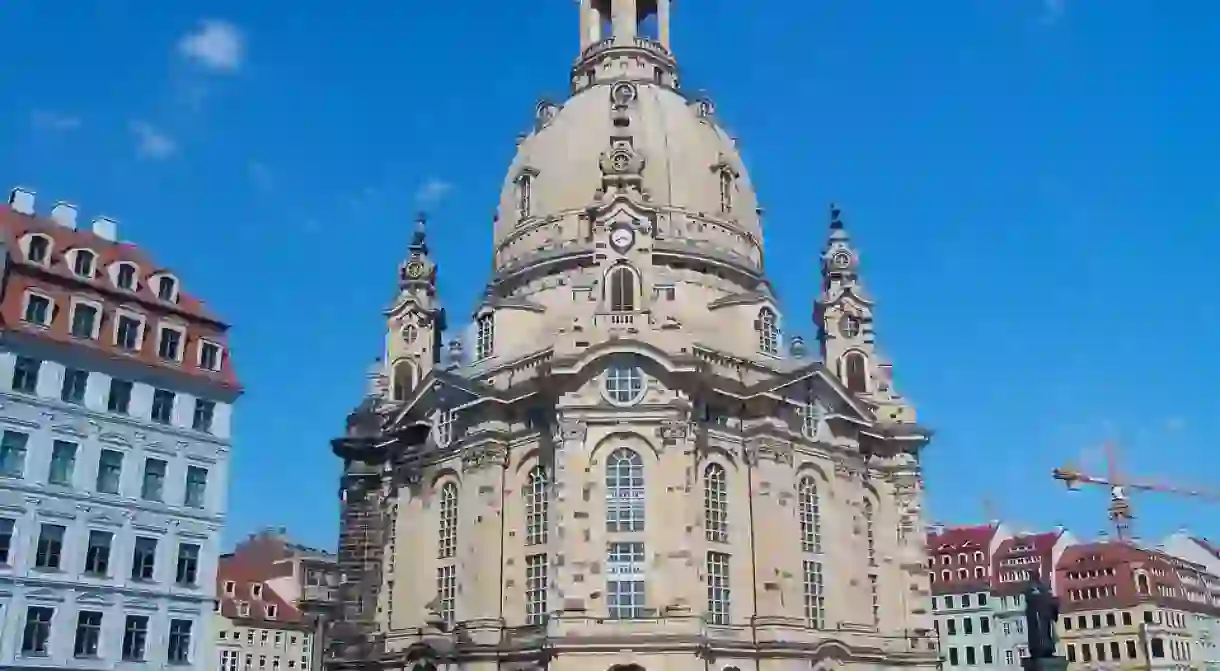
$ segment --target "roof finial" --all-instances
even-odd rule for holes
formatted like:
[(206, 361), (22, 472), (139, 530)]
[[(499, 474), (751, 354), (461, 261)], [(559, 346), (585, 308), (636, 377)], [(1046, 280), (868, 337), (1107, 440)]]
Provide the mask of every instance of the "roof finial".
[(416, 217), (415, 226), (411, 244), (413, 247), (417, 246), (421, 246), (425, 244), (426, 233), (427, 213), (421, 210)]
[(840, 217), (841, 211), (837, 204), (832, 202), (829, 207), (830, 211), (830, 228), (833, 230), (840, 230), (844, 227)]

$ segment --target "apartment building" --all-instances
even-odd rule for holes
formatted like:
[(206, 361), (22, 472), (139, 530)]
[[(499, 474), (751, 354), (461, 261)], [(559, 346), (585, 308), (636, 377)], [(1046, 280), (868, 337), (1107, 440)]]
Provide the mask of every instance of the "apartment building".
[(1038, 533), (1016, 533), (1000, 541), (993, 555), (992, 594), (996, 618), (997, 644), (997, 657), (1005, 667), (1018, 667), (1021, 659), (1028, 656), (1028, 633), (1025, 628), (1025, 604), (1024, 593), (1030, 580), (1037, 576), (1055, 589), (1055, 566), (1064, 549), (1076, 541), (1071, 534), (1060, 528), (1053, 531)]
[(330, 626), (336, 616), (338, 575), (336, 559), (332, 553), (289, 542), (283, 529), (262, 531), (249, 537), (221, 559), (217, 579), (216, 633), (218, 671), (307, 671), (320, 668)]
[(16, 188), (0, 209), (0, 444), (0, 668), (120, 668), (125, 662), (145, 668), (207, 668), (200, 660), (211, 659), (209, 626), (219, 538), (225, 515), (231, 407), (241, 391), (231, 367), (226, 335), (229, 328), (184, 287), (183, 281), (135, 245), (117, 240), (117, 222), (102, 216), (83, 226), (73, 205), (58, 202), (45, 216), (37, 212), (34, 192)]
[[(1205, 539), (1194, 536), (1184, 530), (1171, 535), (1162, 542), (1160, 549), (1168, 554), (1203, 566), (1206, 572), (1200, 579), (1204, 582), (1199, 588), (1209, 596), (1213, 603), (1220, 603), (1220, 560), (1220, 548)], [(1191, 631), (1194, 647), (1194, 657), (1203, 671), (1220, 671), (1220, 618), (1205, 612), (1197, 612), (1188, 621), (1188, 627)]]
[(1057, 582), (1061, 603), (1061, 615), (1058, 627), (1065, 657), (1073, 669), (1171, 669), (1177, 671), (1202, 668), (1197, 642), (1199, 617), (1213, 618), (1220, 613), (1220, 598), (1204, 589), (1216, 579), (1202, 566), (1159, 551), (1141, 548), (1127, 542), (1096, 542), (1073, 545), (1064, 550), (1057, 567)]
[(934, 625), (940, 644), (941, 661), (947, 667), (962, 667), (972, 669), (997, 669), (1001, 666), (999, 640), (996, 628), (996, 603), (991, 594), (991, 570), (994, 551), (1009, 534), (1004, 525), (994, 524), (933, 529), (928, 535), (928, 569), (932, 578), (931, 584)]

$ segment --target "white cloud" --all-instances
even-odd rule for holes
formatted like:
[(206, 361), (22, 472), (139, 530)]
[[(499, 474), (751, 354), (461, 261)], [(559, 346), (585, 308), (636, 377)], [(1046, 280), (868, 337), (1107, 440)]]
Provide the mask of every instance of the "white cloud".
[(61, 131), (73, 130), (78, 128), (82, 125), (82, 121), (79, 117), (49, 110), (34, 110), (31, 114), (30, 120), (33, 127), (40, 130)]
[(415, 191), (414, 199), (417, 206), (425, 207), (438, 205), (441, 202), (451, 193), (454, 187), (452, 183), (436, 178), (429, 178)]
[(177, 152), (177, 145), (173, 138), (145, 121), (133, 121), (130, 125), (131, 132), (135, 135), (137, 143), (137, 153), (142, 157), (157, 160), (165, 159)]
[(246, 43), (244, 33), (233, 24), (219, 20), (203, 20), (196, 30), (185, 35), (178, 42), (178, 52), (184, 57), (209, 70), (226, 73), (234, 72), (240, 69), (245, 59)]

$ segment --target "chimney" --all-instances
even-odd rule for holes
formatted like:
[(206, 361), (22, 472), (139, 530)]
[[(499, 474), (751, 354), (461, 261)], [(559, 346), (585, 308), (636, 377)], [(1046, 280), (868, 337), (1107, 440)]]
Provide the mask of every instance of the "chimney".
[(77, 210), (75, 205), (60, 200), (53, 208), (50, 216), (56, 223), (66, 228), (75, 230), (76, 226)]
[(10, 191), (9, 204), (10, 208), (14, 211), (29, 216), (34, 216), (35, 191), (22, 187), (15, 187)]
[(117, 228), (118, 222), (110, 217), (102, 216), (97, 216), (92, 223), (92, 232), (99, 237), (112, 242), (116, 241), (117, 237)]

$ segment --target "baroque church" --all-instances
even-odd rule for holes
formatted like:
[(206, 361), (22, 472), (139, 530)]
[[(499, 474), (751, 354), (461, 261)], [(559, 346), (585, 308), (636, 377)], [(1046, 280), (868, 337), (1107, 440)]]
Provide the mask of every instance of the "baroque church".
[(921, 452), (931, 436), (892, 383), (890, 366), (874, 344), (874, 304), (858, 274), (859, 258), (838, 210), (832, 207), (821, 267), (822, 290), (813, 308), (820, 357), (811, 355), (799, 338), (782, 339), (780, 310), (764, 271), (760, 209), (734, 139), (719, 125), (712, 101), (683, 93), (670, 43), (670, 0), (580, 0), (581, 51), (571, 71), (571, 96), (565, 103), (541, 102), (504, 180), (494, 230), (494, 272), (465, 340), (442, 341), (447, 324), (422, 218), (399, 271), (398, 297), (388, 309), (384, 353), (370, 372), (367, 395), (332, 446), (341, 460), (340, 608), (327, 657), (329, 669), (717, 671), (812, 671), (937, 665), (923, 543)]

